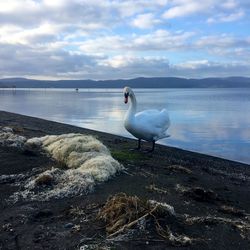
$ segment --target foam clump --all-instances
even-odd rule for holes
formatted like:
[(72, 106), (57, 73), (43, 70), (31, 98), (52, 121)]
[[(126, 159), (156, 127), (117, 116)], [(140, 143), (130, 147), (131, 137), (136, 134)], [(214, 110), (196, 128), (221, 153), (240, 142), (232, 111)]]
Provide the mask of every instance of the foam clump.
[(158, 206), (158, 208), (166, 211), (171, 215), (175, 216), (176, 214), (173, 206), (172, 206), (168, 204), (163, 202), (159, 202), (154, 200), (149, 200), (149, 204), (154, 207), (157, 206)]
[(2, 131), (7, 133), (8, 132), (13, 133), (13, 129), (9, 127), (2, 127), (1, 129)]
[(23, 136), (18, 135), (13, 133), (13, 129), (8, 127), (0, 127), (0, 145), (9, 147), (13, 147), (22, 148), (24, 145), (27, 139)]
[(44, 172), (43, 172), (35, 177), (31, 177), (27, 182), (24, 187), (24, 191), (19, 192), (14, 194), (12, 198), (15, 202), (20, 199), (33, 200), (50, 200), (51, 198), (60, 199), (58, 198), (70, 197), (81, 194), (85, 194), (93, 190), (95, 182), (92, 176), (88, 174), (83, 174), (76, 169), (71, 169), (65, 170), (57, 168), (53, 168)]
[(33, 138), (28, 140), (26, 144), (30, 146), (36, 147), (41, 146), (56, 160), (64, 164), (69, 168), (78, 168), (82, 166), (86, 161), (92, 159), (96, 157), (105, 156), (105, 157), (110, 156), (109, 149), (98, 140), (92, 136), (80, 134), (76, 134), (70, 133), (71, 134), (53, 135), (49, 135), (39, 138)]
[(58, 162), (58, 167), (50, 169), (28, 179), (24, 186), (24, 190), (15, 195), (15, 200), (19, 199), (18, 197), (35, 200), (47, 200), (53, 198), (60, 198), (73, 196), (92, 191), (94, 186), (98, 183), (106, 181), (123, 169), (123, 166), (111, 156), (107, 147), (98, 140), (92, 136), (80, 134), (72, 134), (50, 135), (38, 138), (31, 138), (24, 144), (30, 148), (35, 148), (40, 147)]

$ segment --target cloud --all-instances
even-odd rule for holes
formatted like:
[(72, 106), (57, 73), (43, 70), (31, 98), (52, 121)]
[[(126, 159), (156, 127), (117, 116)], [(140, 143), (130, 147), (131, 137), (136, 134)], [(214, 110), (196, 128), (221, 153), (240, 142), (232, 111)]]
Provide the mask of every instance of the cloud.
[(151, 11), (155, 11), (158, 12), (159, 10), (159, 8), (161, 8), (165, 7), (168, 2), (168, 0), (154, 0), (156, 1), (140, 0), (135, 1), (133, 0), (127, 0), (121, 1), (117, 0), (119, 1), (106, 1), (104, 2), (109, 2), (109, 7), (110, 7), (116, 10), (120, 15), (123, 18), (131, 17), (138, 14), (147, 12)]
[(223, 8), (228, 9), (235, 9), (236, 8), (238, 4), (237, 1), (233, 0), (228, 0), (226, 1), (221, 4)]
[(23, 29), (17, 26), (9, 25), (1, 27), (0, 28), (1, 35), (0, 38), (0, 42), (12, 44), (30, 44), (47, 42), (51, 41), (56, 40), (56, 36), (60, 30), (60, 26), (52, 25), (48, 23), (44, 23), (37, 27), (28, 29)]
[(192, 0), (188, 1), (182, 0), (174, 0), (170, 2), (170, 5), (163, 14), (163, 18), (168, 19), (178, 18), (183, 17), (194, 15), (199, 15), (204, 14), (208, 16), (207, 21), (208, 23), (221, 22), (232, 22), (241, 19), (245, 14), (244, 7), (244, 0), (229, 0), (222, 2), (214, 0), (201, 1), (197, 0)]
[(150, 13), (145, 13), (147, 14), (141, 14), (136, 16), (136, 18), (130, 23), (134, 26), (141, 29), (149, 29), (155, 26), (156, 25), (161, 23), (161, 20), (159, 19), (155, 19), (154, 14)]
[(94, 24), (98, 27), (115, 26), (124, 22), (125, 18), (139, 14), (143, 14), (146, 10), (147, 12), (154, 11), (158, 11), (159, 8), (165, 5), (167, 1), (163, 0), (152, 1), (142, 0), (134, 1), (130, 0), (118, 1), (119, 0), (114, 1), (102, 0), (104, 1), (94, 0), (90, 1), (84, 0), (52, 0), (54, 1), (46, 0), (25, 0), (21, 1), (15, 0), (8, 0), (10, 1), (0, 3), (0, 22), (3, 24), (10, 24), (24, 26), (37, 25), (45, 20), (52, 23), (66, 23), (73, 26), (83, 24)]
[[(172, 76), (193, 77), (237, 75), (241, 74), (246, 75), (249, 70), (250, 61), (248, 57), (250, 53), (248, 50), (250, 42), (249, 38), (238, 38), (224, 34), (217, 36), (204, 36), (192, 41), (188, 45), (187, 40), (196, 38), (194, 34), (182, 31), (176, 32), (172, 32), (161, 30), (143, 35), (132, 35), (129, 39), (121, 36), (109, 36), (92, 40), (87, 40), (83, 43), (76, 42), (74, 46), (78, 46), (79, 50), (70, 49), (73, 43), (65, 41), (51, 41), (44, 44), (40, 44), (30, 45), (26, 43), (20, 44), (1, 43), (0, 54), (0, 74), (4, 76), (38, 76), (42, 78), (72, 79), (105, 79), (130, 78), (142, 76), (148, 77), (155, 76)], [(207, 52), (223, 58), (219, 62), (209, 60), (205, 58), (201, 59), (185, 60), (177, 63), (173, 63), (167, 54), (161, 53), (167, 50), (178, 53), (181, 49), (184, 54), (186, 50)], [(154, 54), (149, 56), (147, 51), (160, 51), (160, 55)], [(235, 63), (230, 63), (224, 58), (231, 58)], [(139, 50), (142, 54), (138, 54)]]
[(100, 36), (100, 37), (83, 41), (80, 46), (81, 51), (88, 53), (105, 53), (109, 52), (113, 53), (116, 52), (120, 53), (122, 51), (130, 52), (143, 51), (157, 51), (168, 50), (170, 51), (178, 49), (184, 49), (186, 45), (187, 40), (195, 34), (191, 32), (178, 31), (176, 32), (171, 32), (164, 30), (159, 29), (147, 34), (127, 36)]
[(202, 12), (207, 11), (208, 7), (212, 6), (211, 5), (211, 0), (203, 1), (203, 2), (195, 0), (188, 1), (176, 0), (178, 1), (173, 1), (174, 5), (175, 6), (170, 7), (168, 10), (163, 13), (163, 17), (167, 19), (171, 19), (173, 18), (187, 16), (198, 12)]
[(79, 54), (73, 54), (69, 52), (58, 49), (49, 49), (48, 47), (44, 48), (41, 47), (36, 49), (22, 44), (17, 45), (5, 44), (1, 44), (0, 51), (1, 56), (0, 59), (0, 75), (11, 76), (28, 76), (42, 75), (47, 76), (57, 76), (61, 73), (70, 71), (73, 72), (87, 68), (92, 67), (96, 64), (96, 57)]
[(241, 9), (237, 11), (232, 13), (224, 14), (225, 13), (221, 14), (217, 15), (218, 16), (208, 18), (207, 21), (208, 23), (225, 22), (231, 22), (236, 21), (243, 18), (245, 16), (245, 12)]
[[(130, 55), (118, 55), (113, 57), (109, 57), (98, 62), (93, 69), (87, 72), (82, 72), (87, 78), (98, 79), (118, 79), (122, 78), (125, 79), (129, 79), (142, 76), (148, 77), (157, 76), (166, 76), (169, 67), (169, 63), (167, 58), (163, 57), (142, 57)], [(76, 77), (76, 74), (72, 73), (70, 77)], [(77, 76), (81, 78), (82, 75), (80, 76), (78, 71)]]
[(180, 71), (182, 75), (189, 75), (189, 77), (195, 77), (200, 78), (199, 75), (203, 75), (203, 77), (215, 77), (213, 76), (224, 77), (229, 76), (228, 72), (230, 72), (230, 75), (240, 76), (244, 76), (246, 72), (250, 70), (250, 65), (239, 62), (218, 62), (210, 61), (206, 59), (203, 60), (191, 61), (187, 61), (174, 66), (176, 73)]
[[(168, 68), (168, 60), (165, 59), (167, 58), (155, 57), (144, 57), (128, 56), (118, 55), (101, 61), (100, 64), (100, 65), (109, 66), (113, 68), (128, 68), (128, 67), (132, 68), (136, 66), (136, 67), (140, 67), (143, 69), (141, 70), (147, 71), (147, 69), (146, 68), (150, 68), (150, 67), (154, 68), (156, 66), (162, 69), (163, 68)], [(146, 67), (145, 70), (144, 67)]]
[[(99, 79), (129, 78), (139, 76), (158, 76), (177, 75), (188, 76), (200, 73), (200, 77), (209, 74), (220, 74), (216, 67), (229, 75), (233, 73), (236, 66), (247, 70), (250, 60), (250, 39), (248, 33), (247, 19), (249, 4), (243, 0), (226, 0), (222, 2), (211, 0), (203, 2), (196, 0), (157, 0), (153, 1), (143, 0), (105, 0), (101, 1), (97, 0), (9, 0), (0, 2), (0, 77), (9, 76), (20, 76), (57, 79), (64, 78), (84, 79), (88, 78)], [(234, 26), (224, 26), (231, 22), (234, 22)], [(243, 75), (250, 75), (245, 71), (241, 70)]]
[(243, 38), (230, 35), (226, 34), (220, 34), (222, 35), (217, 35), (203, 36), (197, 39), (198, 40), (194, 43), (199, 47), (204, 48), (206, 47), (221, 48), (239, 47), (241, 46), (246, 47), (250, 46), (250, 37)]
[[(54, 48), (42, 47), (35, 49), (26, 45), (18, 45), (2, 44), (0, 48), (0, 74), (3, 76), (21, 76), (38, 77), (42, 79), (106, 79), (115, 79), (122, 78), (126, 79), (143, 76), (148, 77), (159, 76), (163, 77), (168, 76), (193, 77), (204, 77), (236, 75), (244, 75), (250, 71), (250, 63), (235, 60), (230, 63), (226, 61), (217, 62), (206, 59), (194, 60), (186, 60), (179, 63), (171, 63), (167, 56), (141, 56), (134, 53), (124, 55), (120, 53), (113, 56), (109, 56), (87, 55), (83, 53), (77, 53), (61, 50), (60, 47)], [(241, 54), (245, 52), (237, 51)]]
[(194, 36), (194, 32), (187, 32), (183, 31), (171, 32), (164, 30), (156, 30), (155, 32), (149, 33), (145, 35), (137, 36), (133, 39), (132, 44), (133, 47), (139, 50), (159, 50), (157, 51), (164, 50), (174, 50), (178, 48), (180, 49), (184, 49), (189, 39), (193, 36)]
[(177, 68), (190, 69), (197, 69), (205, 67), (209, 67), (214, 63), (211, 63), (207, 60), (199, 60), (195, 61), (188, 61), (181, 63), (177, 65)]

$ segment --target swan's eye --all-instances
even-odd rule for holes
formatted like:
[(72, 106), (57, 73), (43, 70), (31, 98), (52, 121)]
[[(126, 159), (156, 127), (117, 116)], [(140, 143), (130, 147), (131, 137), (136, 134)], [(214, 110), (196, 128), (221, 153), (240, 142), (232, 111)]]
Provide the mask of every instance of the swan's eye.
[(128, 98), (129, 94), (130, 93), (124, 93), (125, 98)]

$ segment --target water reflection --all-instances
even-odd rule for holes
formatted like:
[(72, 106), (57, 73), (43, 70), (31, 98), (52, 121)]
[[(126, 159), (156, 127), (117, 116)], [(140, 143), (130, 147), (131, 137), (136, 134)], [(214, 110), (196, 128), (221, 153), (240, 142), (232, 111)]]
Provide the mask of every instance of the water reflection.
[[(171, 120), (171, 126), (169, 130), (170, 138), (159, 141), (160, 144), (165, 144), (214, 155), (239, 161), (250, 163), (250, 89), (146, 89), (135, 89), (138, 101), (138, 110), (157, 108), (165, 108), (169, 111), (169, 115)], [(11, 90), (0, 90), (0, 109), (4, 110), (43, 118), (88, 128), (131, 137), (131, 135), (123, 128), (123, 118), (128, 106), (123, 103), (122, 89), (114, 89), (110, 90), (102, 89), (79, 89), (78, 93), (74, 89), (24, 90), (16, 90), (15, 96)]]

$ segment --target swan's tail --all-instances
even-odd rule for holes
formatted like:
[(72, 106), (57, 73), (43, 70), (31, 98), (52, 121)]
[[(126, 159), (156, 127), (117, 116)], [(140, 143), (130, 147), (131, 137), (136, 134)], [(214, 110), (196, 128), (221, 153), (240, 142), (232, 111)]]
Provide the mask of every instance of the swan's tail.
[(165, 133), (162, 133), (161, 135), (154, 138), (155, 141), (166, 138), (170, 137), (172, 135), (167, 134), (165, 130)]
[(166, 133), (165, 132), (164, 138), (167, 138), (171, 136), (172, 135), (170, 135)]
[(171, 136), (172, 135), (170, 135), (165, 132), (164, 135), (163, 133), (160, 139), (167, 138)]

